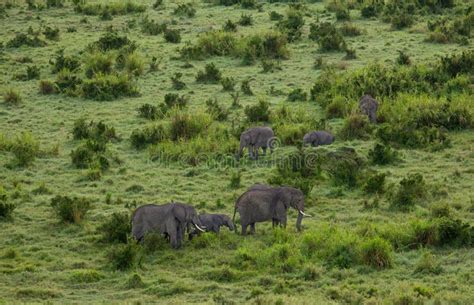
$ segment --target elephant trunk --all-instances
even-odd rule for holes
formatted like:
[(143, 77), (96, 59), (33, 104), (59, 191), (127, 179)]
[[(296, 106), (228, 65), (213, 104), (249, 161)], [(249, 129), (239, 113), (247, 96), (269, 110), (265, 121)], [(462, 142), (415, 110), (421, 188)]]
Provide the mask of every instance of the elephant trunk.
[(241, 141), (239, 150), (236, 156), (237, 161), (238, 160), (242, 157), (244, 148), (245, 148), (245, 144)]
[(304, 215), (299, 211), (298, 214), (297, 222), (296, 223), (296, 227), (298, 231), (301, 231), (301, 226), (302, 220)]

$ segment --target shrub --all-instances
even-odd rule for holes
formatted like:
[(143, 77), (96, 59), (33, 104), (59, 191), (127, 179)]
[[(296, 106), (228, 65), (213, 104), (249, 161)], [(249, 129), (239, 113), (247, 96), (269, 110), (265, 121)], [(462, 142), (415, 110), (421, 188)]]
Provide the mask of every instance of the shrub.
[(65, 69), (69, 70), (69, 71), (73, 72), (77, 71), (80, 67), (81, 63), (80, 64), (80, 59), (76, 56), (65, 56), (64, 53), (64, 49), (59, 49), (61, 50), (57, 51), (55, 59), (51, 59), (49, 62), (52, 67), (52, 71), (53, 73), (57, 73)]
[(398, 51), (399, 55), (397, 58), (397, 64), (402, 65), (410, 65), (411, 61), (409, 56), (404, 52), (402, 51)]
[(347, 114), (349, 106), (349, 104), (345, 98), (341, 96), (336, 96), (331, 103), (326, 106), (326, 118), (330, 119), (335, 118), (342, 118)]
[(60, 219), (65, 222), (78, 224), (81, 223), (86, 214), (91, 208), (91, 203), (88, 199), (84, 198), (72, 197), (58, 195), (51, 199), (51, 205), (53, 209)]
[(46, 0), (46, 7), (49, 8), (60, 8), (64, 7), (64, 0)]
[(356, 25), (349, 23), (344, 23), (343, 25), (339, 27), (339, 30), (342, 35), (351, 37), (358, 36), (362, 34), (362, 32)]
[(322, 51), (338, 51), (346, 49), (346, 44), (343, 37), (334, 25), (328, 22), (323, 22), (321, 23), (314, 23), (310, 25), (310, 31), (309, 38), (317, 42), (319, 46)]
[(206, 64), (205, 69), (204, 71), (199, 71), (197, 75), (196, 76), (196, 81), (199, 83), (216, 83), (220, 81), (222, 77), (221, 74), (220, 70), (216, 67), (214, 63), (208, 63), (210, 64)]
[(371, 127), (367, 117), (368, 116), (356, 113), (352, 113), (345, 119), (344, 124), (339, 134), (343, 139), (367, 139), (371, 131)]
[(21, 46), (40, 47), (46, 46), (46, 42), (39, 38), (38, 35), (33, 35), (35, 36), (31, 37), (26, 34), (21, 33), (17, 33), (15, 37), (10, 40), (6, 43), (6, 47), (9, 48), (20, 48)]
[(16, 138), (11, 145), (10, 150), (14, 155), (16, 159), (16, 164), (19, 166), (27, 166), (31, 164), (39, 154), (39, 144), (37, 140), (29, 133), (25, 132), (18, 136)]
[(118, 32), (114, 31), (109, 31), (104, 34), (95, 42), (90, 45), (88, 49), (95, 49), (99, 51), (106, 52), (106, 51), (122, 49), (122, 48), (127, 47), (130, 52), (135, 51), (136, 47), (135, 43), (129, 40), (127, 36), (120, 36)]
[(49, 26), (46, 26), (43, 32), (44, 36), (48, 39), (51, 40), (58, 41), (60, 37), (59, 32), (60, 34), (59, 28), (53, 28)]
[(205, 114), (197, 114), (191, 115), (188, 113), (177, 111), (170, 116), (171, 121), (170, 126), (169, 134), (171, 140), (176, 141), (183, 139), (190, 139), (197, 136), (205, 130), (210, 124), (210, 117)]
[(264, 73), (268, 73), (268, 72), (272, 73), (276, 71), (277, 70), (281, 70), (280, 62), (270, 59), (263, 59), (261, 60), (262, 72)]
[(159, 9), (162, 5), (163, 4), (163, 0), (155, 0), (154, 5), (153, 3), (153, 8), (155, 9)]
[(439, 245), (444, 245), (467, 246), (471, 246), (473, 242), (473, 238), (472, 234), (473, 230), (469, 223), (465, 223), (460, 220), (447, 217), (442, 217), (437, 219), (436, 226), (438, 241), (437, 241)]
[(362, 158), (358, 155), (354, 149), (350, 148), (343, 147), (335, 151), (328, 153), (326, 157), (328, 160), (327, 164), (322, 168), (327, 171), (331, 177), (333, 181), (336, 186), (346, 186), (350, 188), (355, 187), (358, 181), (360, 173), (365, 164)]
[(364, 191), (369, 194), (380, 194), (384, 192), (385, 179), (386, 175), (385, 173), (376, 173), (368, 178), (364, 186)]
[(338, 21), (345, 20), (350, 20), (350, 13), (348, 8), (339, 7), (336, 11), (335, 14), (336, 18)]
[(80, 87), (82, 83), (82, 79), (78, 76), (69, 70), (65, 68), (62, 70), (58, 72), (56, 79), (55, 84), (58, 89), (59, 92), (72, 96), (78, 96), (80, 93)]
[(362, 17), (367, 18), (374, 17), (378, 15), (378, 5), (374, 3), (364, 3), (364, 5), (361, 9), (361, 13)]
[(124, 67), (128, 74), (131, 75), (138, 76), (143, 74), (144, 70), (144, 62), (142, 58), (136, 53), (129, 53), (125, 58), (125, 60)]
[(177, 90), (181, 90), (185, 88), (186, 86), (186, 84), (181, 80), (182, 74), (183, 73), (177, 72), (171, 78), (173, 89)]
[(129, 0), (125, 1), (115, 2), (109, 2), (105, 4), (97, 3), (92, 3), (86, 4), (86, 2), (75, 5), (74, 10), (79, 13), (87, 15), (103, 15), (105, 14), (113, 16), (120, 15), (124, 15), (134, 13), (142, 13), (146, 11), (146, 6), (139, 4), (133, 2)]
[(399, 13), (394, 15), (390, 18), (390, 22), (392, 26), (392, 28), (397, 29), (403, 29), (403, 28), (411, 26), (414, 22), (415, 21), (413, 15), (405, 13)]
[(279, 21), (283, 19), (284, 17), (285, 16), (275, 11), (271, 11), (269, 14), (270, 20), (273, 21)]
[(243, 80), (241, 84), (241, 91), (246, 95), (252, 96), (253, 94), (253, 93), (250, 86), (250, 80), (248, 79), (244, 80)]
[(250, 106), (246, 106), (244, 110), (245, 115), (247, 116), (247, 120), (250, 122), (265, 122), (269, 121), (269, 117), (270, 113), (269, 108), (270, 104), (266, 101), (262, 99), (260, 99), (258, 103), (256, 105)]
[(77, 140), (86, 139), (90, 139), (105, 143), (113, 139), (118, 139), (116, 132), (114, 127), (110, 127), (105, 124), (101, 121), (97, 123), (91, 120), (88, 124), (84, 118), (80, 118), (74, 122), (73, 131), (72, 131), (74, 139)]
[(361, 253), (362, 259), (365, 264), (373, 267), (377, 269), (382, 269), (391, 267), (393, 263), (392, 262), (393, 249), (389, 242), (379, 237), (376, 237), (362, 243), (361, 248)]
[(146, 118), (144, 119), (154, 120), (160, 117), (158, 107), (155, 106), (147, 103), (146, 103), (142, 105), (137, 109), (138, 111), (139, 117)]
[(21, 103), (22, 99), (20, 94), (15, 90), (10, 88), (6, 90), (3, 96), (4, 102), (7, 104), (13, 105), (17, 105)]
[(85, 60), (85, 64), (84, 68), (86, 77), (91, 78), (98, 74), (109, 74), (113, 72), (114, 59), (110, 53), (94, 52), (95, 53), (90, 53), (86, 55)]
[(152, 253), (161, 250), (169, 248), (169, 243), (166, 239), (161, 233), (157, 232), (150, 232), (145, 234), (143, 241), (143, 246), (145, 250), (148, 253)]
[[(146, 287), (146, 285), (143, 281), (141, 277), (138, 273), (133, 273), (128, 279), (126, 284), (125, 287), (129, 289), (138, 289)], [(157, 2), (161, 1), (162, 0), (157, 0)]]
[(241, 176), (242, 176), (240, 171), (235, 171), (231, 173), (231, 176), (229, 186), (232, 189), (237, 189), (241, 187)]
[(73, 165), (77, 168), (83, 169), (85, 168), (105, 170), (109, 168), (110, 163), (105, 155), (106, 151), (106, 143), (101, 141), (89, 140), (79, 146), (74, 150), (72, 150), (70, 155)]
[(249, 26), (253, 24), (253, 19), (251, 15), (243, 14), (242, 14), (238, 22), (239, 25), (244, 26)]
[(289, 52), (287, 48), (287, 40), (286, 36), (280, 33), (276, 32), (270, 32), (263, 34), (255, 34), (255, 35), (243, 38), (242, 45), (243, 43), (243, 49), (239, 51), (239, 56), (243, 58), (245, 64), (250, 64), (254, 63), (258, 59), (284, 59), (288, 58)]
[(369, 150), (368, 157), (371, 163), (374, 164), (381, 165), (385, 165), (393, 163), (399, 160), (399, 156), (398, 152), (388, 145), (386, 145), (379, 143), (375, 143), (373, 149)]
[(91, 79), (85, 80), (82, 86), (83, 94), (85, 98), (101, 101), (113, 100), (122, 97), (134, 97), (139, 95), (138, 89), (132, 82), (130, 78), (127, 74), (116, 74), (106, 75), (100, 74)]
[(210, 99), (206, 101), (207, 111), (215, 120), (220, 121), (225, 121), (229, 115), (229, 111), (221, 106), (217, 101), (216, 99)]
[(108, 257), (113, 267), (118, 270), (127, 270), (133, 267), (140, 266), (142, 257), (142, 252), (141, 248), (136, 241), (130, 239), (127, 244), (123, 244), (117, 245), (108, 253)]
[(302, 34), (301, 30), (304, 24), (304, 20), (303, 15), (299, 10), (293, 9), (289, 9), (286, 14), (286, 18), (279, 21), (277, 26), (286, 33), (288, 41), (291, 42), (298, 40)]
[(240, 0), (241, 7), (245, 9), (251, 9), (256, 7), (257, 5), (257, 0)]
[(8, 201), (7, 195), (4, 190), (0, 186), (0, 220), (3, 219), (11, 219), (12, 215), (13, 212), (16, 207), (17, 206), (13, 203)]
[(162, 125), (152, 125), (154, 126), (149, 126), (142, 129), (141, 130), (137, 129), (132, 132), (130, 139), (132, 146), (137, 149), (142, 149), (150, 144), (154, 144), (158, 143), (166, 138), (166, 131)]
[(141, 27), (142, 33), (150, 35), (158, 35), (164, 32), (167, 28), (167, 24), (165, 23), (158, 23), (154, 20), (149, 19), (147, 14), (142, 20), (141, 23)]
[(229, 18), (224, 25), (223, 27), (223, 31), (230, 32), (236, 32), (237, 30), (237, 24), (232, 21)]
[(176, 29), (165, 29), (164, 32), (164, 37), (167, 42), (174, 43), (179, 43), (181, 42), (181, 38), (180, 31)]
[(448, 219), (451, 215), (452, 214), (450, 206), (446, 203), (441, 203), (436, 205), (435, 205), (431, 208), (432, 216), (435, 218), (448, 217)]
[(222, 77), (220, 81), (223, 88), (223, 91), (234, 91), (234, 89), (236, 82), (233, 77)]
[(28, 66), (25, 74), (20, 74), (16, 75), (16, 79), (19, 80), (26, 81), (34, 79), (38, 79), (40, 76), (40, 69), (35, 65), (33, 66)]
[(106, 277), (101, 273), (93, 269), (90, 270), (81, 270), (75, 271), (72, 273), (70, 278), (72, 282), (77, 283), (94, 283), (99, 281)]
[(174, 9), (173, 14), (180, 16), (186, 16), (190, 18), (194, 17), (196, 13), (196, 9), (194, 8), (192, 3), (181, 3), (183, 4), (178, 4), (178, 6)]
[(392, 196), (391, 201), (391, 206), (405, 211), (410, 209), (418, 202), (425, 197), (426, 192), (426, 188), (424, 180), (422, 175), (418, 173), (410, 174), (401, 180), (397, 192)]
[(131, 222), (128, 213), (113, 213), (98, 229), (98, 231), (102, 236), (103, 241), (114, 243), (116, 242), (121, 243), (126, 243), (129, 235), (131, 231)]
[(294, 88), (288, 95), (287, 100), (291, 102), (300, 101), (306, 101), (307, 99), (307, 94), (303, 89), (299, 88)]
[(160, 106), (162, 112), (165, 113), (170, 109), (173, 108), (184, 108), (187, 106), (188, 102), (188, 97), (184, 95), (179, 96), (178, 94), (172, 93), (167, 93), (164, 98), (164, 102)]
[(422, 255), (421, 256), (416, 265), (414, 272), (424, 274), (424, 273), (437, 275), (443, 272), (443, 269), (441, 265), (436, 259), (434, 255), (431, 252), (427, 251), (423, 251)]
[(344, 50), (346, 51), (346, 55), (344, 57), (345, 60), (352, 60), (357, 58), (356, 53), (357, 52), (353, 49), (347, 48)]

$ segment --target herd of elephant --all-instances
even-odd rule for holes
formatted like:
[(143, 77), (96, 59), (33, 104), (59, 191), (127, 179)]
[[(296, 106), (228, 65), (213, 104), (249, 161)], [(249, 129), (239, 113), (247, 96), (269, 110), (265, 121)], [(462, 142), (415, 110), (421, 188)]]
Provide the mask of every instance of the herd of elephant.
[[(249, 157), (253, 159), (258, 159), (259, 150), (262, 149), (264, 156), (266, 153), (268, 147), (272, 153), (277, 143), (273, 130), (269, 127), (253, 127), (243, 132), (240, 137), (240, 148), (236, 157), (238, 160), (242, 155), (245, 148), (248, 148)], [(303, 145), (309, 145), (313, 146), (328, 145), (334, 142), (335, 138), (332, 134), (326, 131), (321, 130), (317, 131), (311, 131), (305, 134), (303, 138)], [(364, 95), (359, 102), (359, 109), (363, 114), (367, 115), (370, 122), (375, 124), (376, 120), (376, 115), (378, 107), (378, 103), (371, 95)]]
[[(189, 240), (204, 231), (219, 233), (221, 226), (227, 226), (231, 231), (235, 230), (235, 218), (237, 211), (240, 216), (241, 234), (246, 236), (249, 225), (251, 234), (255, 234), (255, 224), (259, 222), (272, 221), (273, 227), (278, 226), (287, 227), (287, 212), (290, 207), (295, 209), (298, 213), (296, 228), (300, 231), (303, 217), (311, 217), (304, 212), (304, 195), (302, 191), (293, 187), (283, 186), (275, 187), (256, 183), (240, 196), (235, 203), (233, 219), (223, 214), (202, 214), (198, 215), (194, 207), (188, 204), (173, 202), (161, 205), (150, 204), (142, 206), (136, 209), (132, 216), (132, 236), (137, 240), (143, 242), (147, 233), (157, 233), (166, 236), (173, 248), (179, 248), (184, 240), (187, 231)], [(264, 154), (267, 148), (272, 149), (271, 140), (274, 136), (272, 129), (268, 127), (254, 127), (242, 133), (238, 158), (242, 155), (243, 149), (247, 147), (251, 157), (258, 158), (258, 150), (262, 147)], [(317, 146), (331, 144), (334, 140), (334, 136), (325, 131), (314, 131), (305, 135), (303, 141), (305, 145)], [(359, 102), (359, 107), (362, 113), (366, 114), (371, 122), (376, 122), (376, 113), (379, 103), (369, 95), (364, 95)]]

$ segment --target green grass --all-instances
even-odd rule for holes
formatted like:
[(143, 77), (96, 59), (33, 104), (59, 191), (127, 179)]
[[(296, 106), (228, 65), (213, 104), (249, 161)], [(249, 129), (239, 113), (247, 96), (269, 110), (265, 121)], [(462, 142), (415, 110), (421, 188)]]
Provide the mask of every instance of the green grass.
[[(428, 190), (427, 196), (407, 212), (392, 209), (386, 195), (380, 197), (379, 207), (365, 210), (362, 202), (376, 198), (365, 194), (362, 187), (348, 188), (336, 186), (326, 173), (317, 178), (307, 199), (305, 212), (314, 216), (303, 220), (303, 233), (295, 230), (296, 213), (290, 210), (287, 230), (272, 231), (270, 223), (257, 224), (257, 234), (245, 238), (223, 229), (219, 237), (205, 234), (176, 251), (166, 246), (144, 254), (141, 263), (127, 271), (116, 271), (108, 256), (115, 245), (104, 243), (102, 234), (96, 230), (115, 212), (130, 213), (135, 205), (181, 201), (191, 203), (200, 211), (232, 214), (235, 199), (252, 184), (267, 181), (275, 171), (270, 165), (258, 166), (245, 158), (238, 169), (200, 164), (193, 167), (195, 154), (212, 147), (217, 155), (239, 144), (233, 137), (221, 146), (217, 146), (224, 138), (222, 130), (250, 126), (245, 120), (244, 109), (262, 99), (268, 101), (272, 111), (285, 104), (297, 118), (286, 115), (282, 131), (290, 144), (293, 125), (312, 130), (325, 113), (316, 102), (287, 101), (288, 94), (299, 87), (307, 94), (322, 71), (313, 68), (316, 57), (322, 57), (325, 65), (334, 65), (338, 71), (351, 71), (376, 61), (383, 65), (396, 64), (400, 49), (409, 55), (412, 64), (428, 64), (436, 61), (436, 57), (474, 48), (471, 37), (467, 45), (430, 43), (425, 41), (428, 34), (426, 23), (433, 15), (420, 16), (411, 28), (393, 31), (390, 24), (376, 19), (361, 19), (359, 10), (351, 10), (351, 23), (362, 30), (362, 35), (344, 38), (357, 55), (355, 60), (343, 60), (345, 52), (320, 53), (318, 45), (308, 38), (310, 24), (318, 19), (335, 21), (334, 13), (324, 12), (325, 3), (306, 4), (302, 39), (288, 45), (289, 55), (273, 73), (261, 73), (260, 61), (250, 66), (242, 65), (242, 57), (216, 56), (203, 60), (180, 61), (178, 48), (197, 42), (199, 34), (221, 29), (227, 20), (237, 22), (242, 14), (252, 15), (252, 26), (237, 26), (237, 35), (249, 36), (269, 31), (277, 22), (270, 21), (269, 12), (275, 11), (286, 16), (287, 5), (263, 3), (261, 11), (193, 2), (197, 14), (192, 18), (172, 14), (178, 4), (166, 0), (159, 10), (152, 9), (151, 1), (141, 1), (150, 19), (168, 21), (181, 33), (181, 43), (168, 44), (162, 36), (142, 34), (139, 14), (114, 15), (112, 20), (101, 21), (99, 16), (86, 16), (88, 23), (81, 22), (85, 15), (74, 12), (71, 2), (65, 2), (65, 7), (31, 11), (19, 0), (0, 21), (3, 46), (19, 32), (26, 33), (30, 25), (35, 31), (43, 24), (60, 29), (60, 38), (41, 47), (0, 48), (0, 95), (14, 87), (23, 101), (14, 107), (0, 102), (0, 186), (16, 206), (11, 219), (0, 220), (0, 304), (24, 302), (91, 303), (223, 303), (227, 302), (267, 304), (369, 302), (400, 302), (401, 298), (435, 302), (468, 304), (473, 298), (474, 254), (470, 246), (429, 246), (429, 251), (411, 246), (406, 235), (412, 223), (432, 219), (432, 206), (447, 203), (454, 217), (474, 226), (474, 129), (448, 131), (451, 145), (444, 149), (398, 149), (400, 160), (388, 165), (370, 165), (369, 169), (384, 173), (387, 191), (396, 190), (400, 180), (414, 172), (422, 174)], [(145, 66), (143, 75), (132, 76), (141, 95), (108, 101), (98, 101), (61, 94), (40, 95), (38, 80), (16, 81), (13, 76), (25, 71), (24, 57), (29, 57), (40, 70), (41, 79), (56, 80), (49, 62), (62, 47), (67, 55), (77, 55), (103, 35), (110, 25), (136, 42)], [(133, 149), (129, 139), (133, 130), (142, 129), (151, 122), (137, 116), (137, 108), (146, 103), (158, 106), (170, 92), (188, 95), (187, 114), (207, 112), (206, 100), (215, 99), (231, 113), (224, 122), (215, 122), (198, 136), (185, 142), (166, 141), (142, 150)], [(79, 117), (115, 128), (118, 139), (107, 144), (108, 153), (114, 161), (98, 180), (90, 181), (90, 169), (76, 169), (69, 154), (81, 144), (72, 135), (74, 123)], [(241, 81), (249, 79), (254, 95), (239, 94), (240, 108), (231, 108), (232, 96), (218, 84), (196, 83), (196, 74), (213, 62), (225, 77), (232, 77), (237, 83), (234, 90), (239, 91)], [(80, 224), (64, 224), (55, 214), (49, 202), (56, 195), (89, 198), (93, 204)], [(17, 167), (9, 142), (24, 132), (31, 134), (39, 143), (39, 152), (29, 166)], [(336, 140), (334, 147), (350, 146), (366, 157), (377, 141), (371, 136), (366, 140)], [(345, 123), (343, 117), (326, 121), (329, 129), (337, 133)], [(186, 88), (175, 91), (169, 78), (179, 72)], [(472, 90), (454, 103), (468, 105), (474, 111)], [(371, 259), (378, 244), (388, 253), (384, 261)], [(404, 95), (399, 105), (381, 108), (389, 114), (409, 103)], [(146, 73), (153, 57), (158, 57), (158, 71)], [(151, 161), (161, 149), (169, 154), (169, 159)], [(169, 127), (171, 117), (154, 121)], [(305, 241), (310, 233), (316, 236), (314, 245)], [(327, 232), (334, 239), (325, 239), (317, 232)], [(393, 254), (380, 237), (392, 244)], [(434, 102), (423, 96), (419, 98), (429, 105)], [(240, 183), (232, 183), (238, 170)], [(276, 154), (292, 150), (283, 146)], [(273, 112), (270, 122), (277, 121)], [(76, 32), (66, 31), (73, 26)]]

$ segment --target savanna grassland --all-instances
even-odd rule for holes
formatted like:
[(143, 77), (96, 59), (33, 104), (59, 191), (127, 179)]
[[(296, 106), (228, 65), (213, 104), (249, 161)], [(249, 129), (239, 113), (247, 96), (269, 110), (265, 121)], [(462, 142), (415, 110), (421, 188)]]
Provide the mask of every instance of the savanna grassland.
[[(241, 0), (175, 1), (5, 0), (0, 1), (0, 249), (0, 303), (72, 303), (341, 304), (472, 304), (474, 280), (473, 224), (474, 220), (474, 55), (472, 35), (474, 8), (471, 1), (443, 0), (419, 1), (267, 1)], [(150, 235), (141, 246), (128, 238), (130, 214), (136, 207), (148, 203), (187, 202), (201, 212), (233, 214), (234, 200), (254, 183), (295, 186), (305, 192), (308, 217), (303, 220), (303, 232), (295, 231), (296, 212), (290, 209), (287, 229), (272, 229), (270, 223), (257, 223), (255, 235), (243, 237), (224, 228), (219, 235), (207, 233), (186, 242), (180, 250), (173, 250), (162, 237)], [(271, 125), (279, 141), (275, 152), (256, 161), (246, 157), (235, 161), (240, 133), (250, 126)], [(304, 133), (321, 128), (336, 134), (335, 143), (321, 148), (301, 148)], [(358, 112), (358, 99), (367, 92), (380, 102), (376, 125)]]

